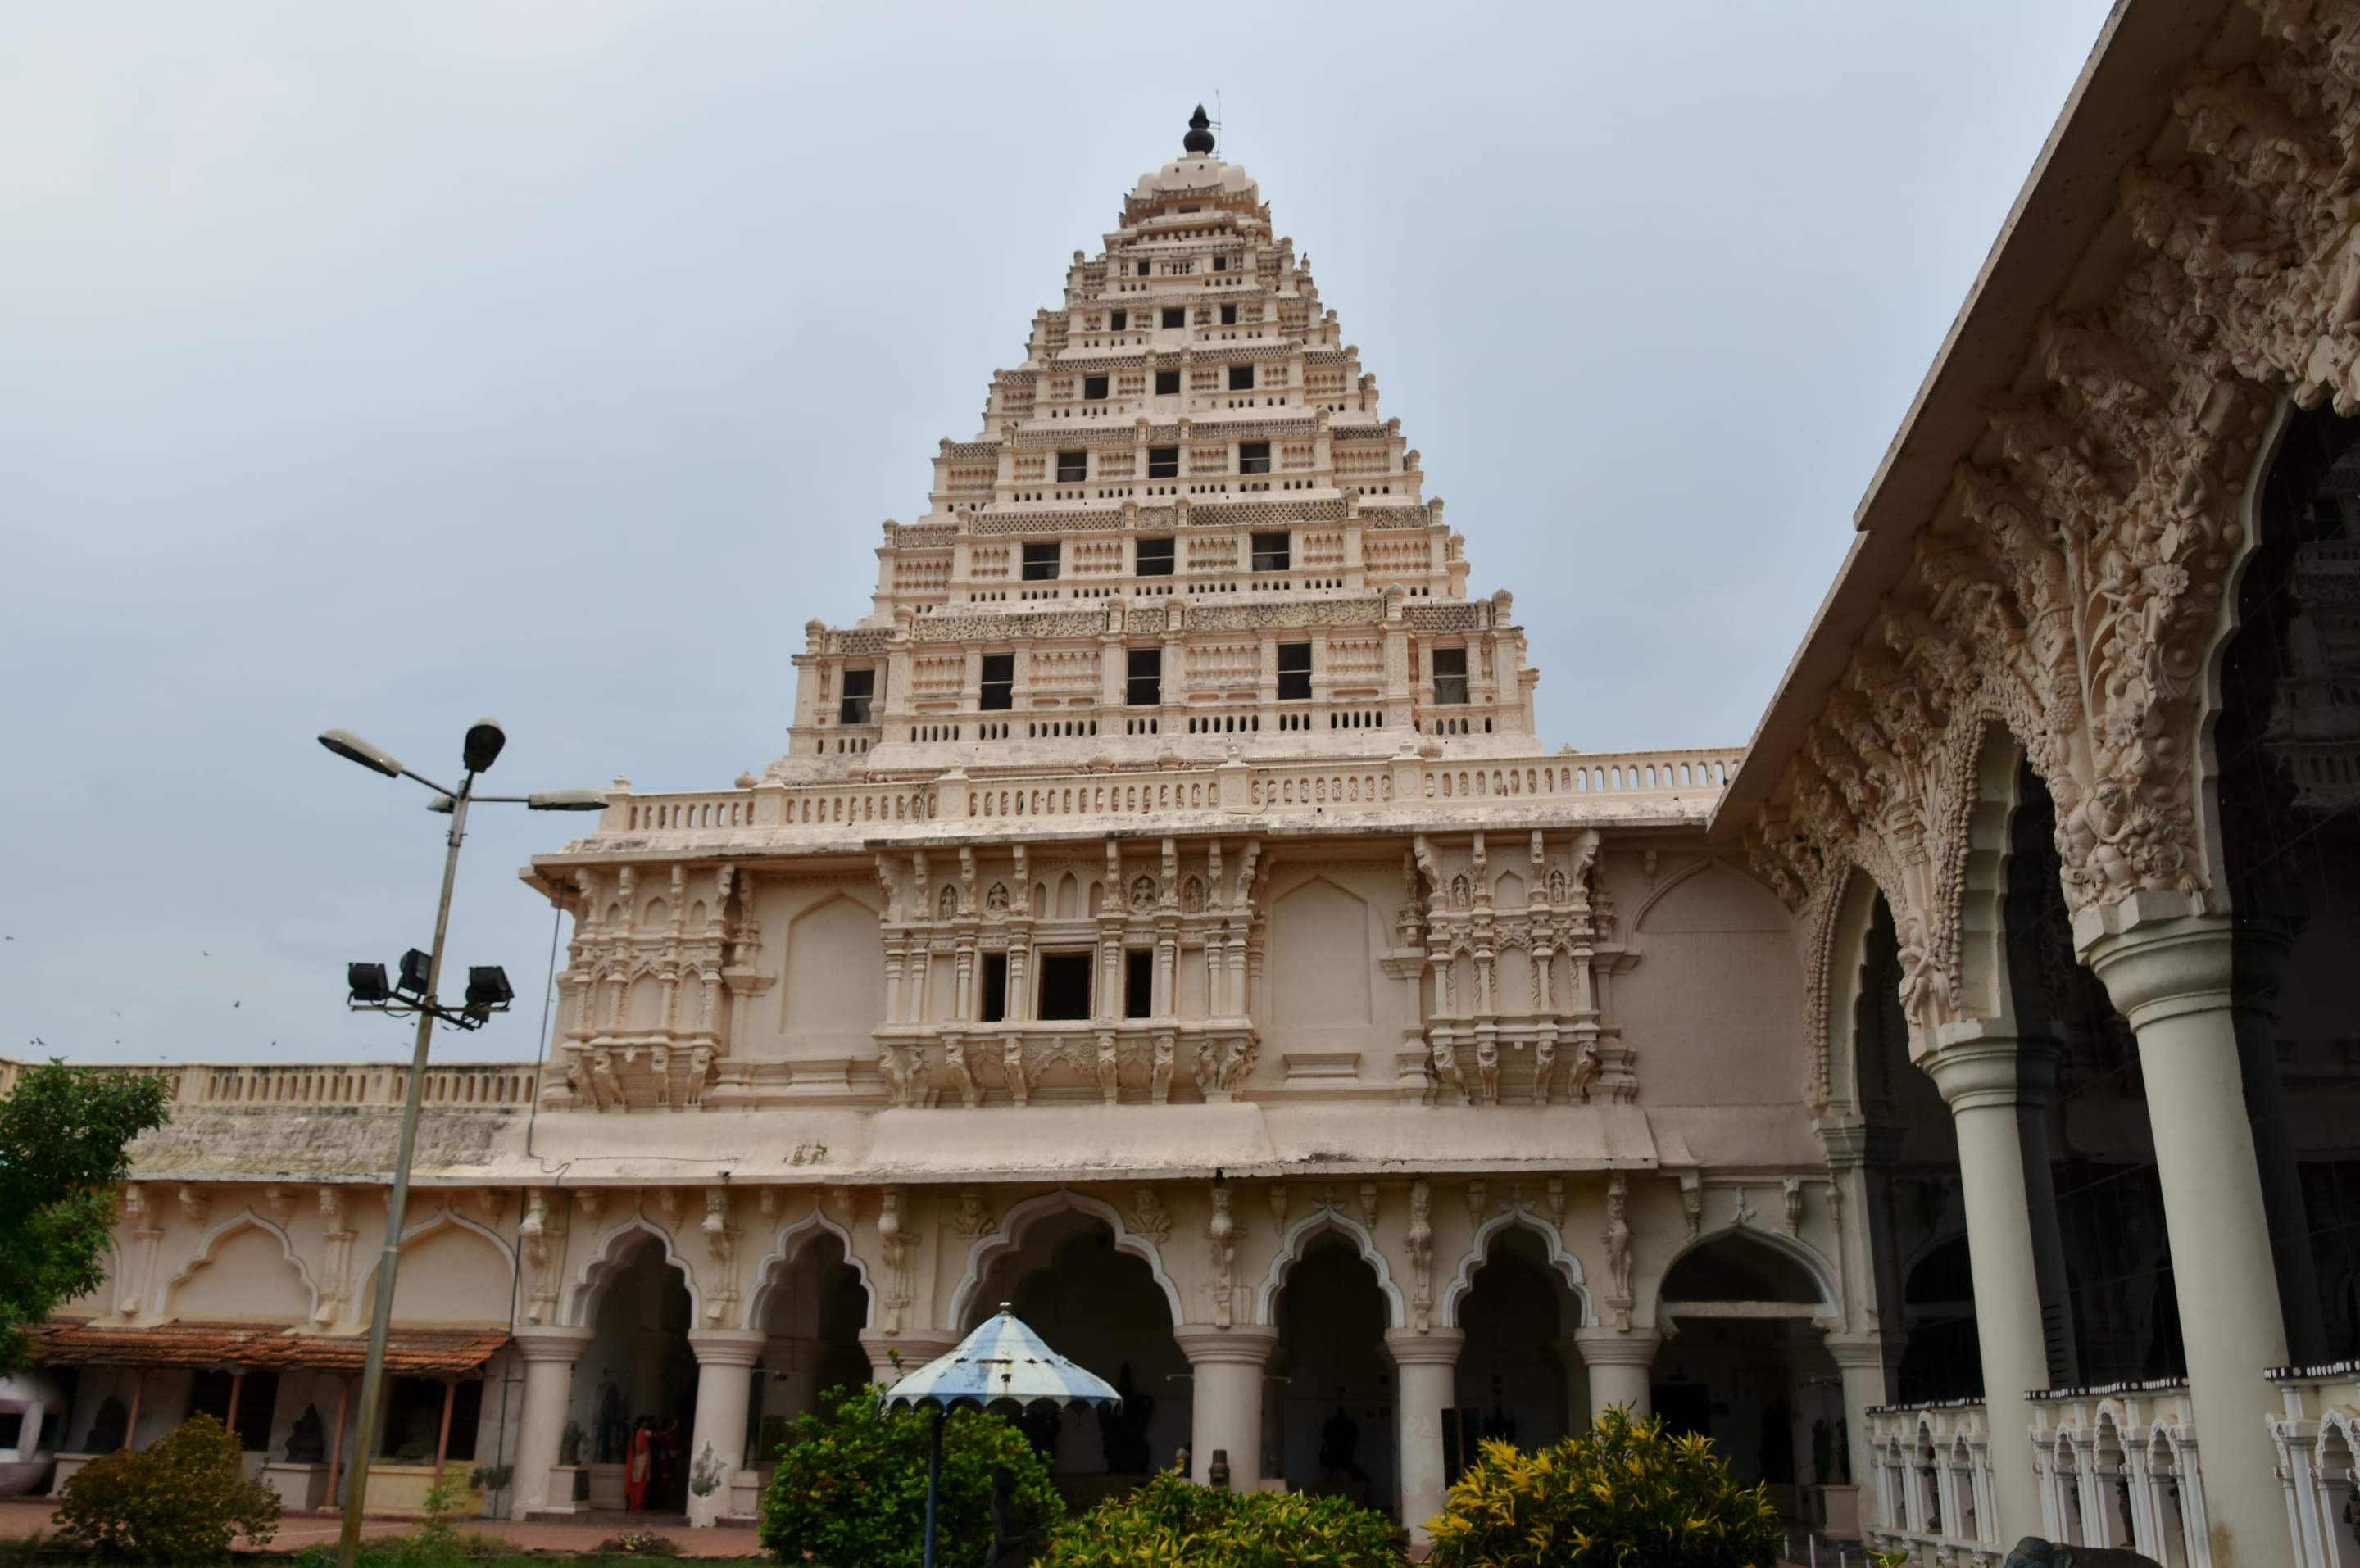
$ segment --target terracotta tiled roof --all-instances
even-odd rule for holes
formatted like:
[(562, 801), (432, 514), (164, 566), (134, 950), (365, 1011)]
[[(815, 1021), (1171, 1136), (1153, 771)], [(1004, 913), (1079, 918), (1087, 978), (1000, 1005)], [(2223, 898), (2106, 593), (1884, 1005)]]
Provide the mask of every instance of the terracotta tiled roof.
[[(366, 1336), (305, 1334), (251, 1324), (176, 1323), (146, 1328), (118, 1328), (80, 1324), (49, 1324), (33, 1331), (38, 1360), (58, 1364), (106, 1363), (135, 1366), (235, 1367), (249, 1369), (299, 1368), (358, 1373), (367, 1350)], [(466, 1376), (479, 1373), (485, 1362), (509, 1341), (506, 1331), (410, 1330), (394, 1332), (388, 1342), (387, 1370), (403, 1376)]]

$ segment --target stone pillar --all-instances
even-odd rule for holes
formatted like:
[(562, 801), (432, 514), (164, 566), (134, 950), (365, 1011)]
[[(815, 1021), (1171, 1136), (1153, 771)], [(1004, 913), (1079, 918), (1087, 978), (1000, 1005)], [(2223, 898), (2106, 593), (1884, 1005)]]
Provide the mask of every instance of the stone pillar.
[(2007, 1541), (2044, 1532), (2038, 1488), (2027, 1443), (2019, 1443), (2027, 1419), (2021, 1396), (2049, 1387), (2048, 1356), (2018, 1115), (2017, 1041), (1985, 1023), (1972, 1020), (1940, 1027), (1938, 1048), (1920, 1060), (1953, 1112), (1968, 1230), (1974, 1303), (1994, 1465), (1995, 1539)]
[[(520, 1520), (548, 1506), (552, 1469), (556, 1465), (570, 1410), (573, 1367), (594, 1335), (588, 1327), (525, 1329), (516, 1334), (516, 1344), (526, 1366), (514, 1481), (509, 1494), (510, 1518)], [(571, 1505), (571, 1491), (563, 1500)]]
[(1579, 1343), (1575, 1337), (1566, 1336), (1550, 1341), (1550, 1347), (1559, 1359), (1564, 1383), (1565, 1433), (1568, 1436), (1579, 1435), (1590, 1424), (1591, 1414), (1589, 1375)]
[(2158, 921), (2100, 936), (2084, 950), (2092, 966), (2137, 1035), (2202, 1461), (2212, 1568), (2252, 1568), (2292, 1560), (2292, 1547), (2267, 1426), (2274, 1400), (2264, 1373), (2286, 1360), (2286, 1334), (2233, 1016), (2231, 928), (2225, 917), (2194, 917)]
[(774, 1334), (766, 1341), (760, 1362), (771, 1378), (763, 1403), (765, 1415), (779, 1415), (790, 1420), (811, 1411), (819, 1393), (819, 1367), (826, 1347), (821, 1339)]
[[(905, 1331), (893, 1335), (872, 1330), (863, 1330), (858, 1338), (870, 1360), (872, 1380), (889, 1389), (902, 1377), (955, 1348), (964, 1339), (962, 1335), (932, 1331)], [(900, 1358), (898, 1367), (893, 1361), (896, 1356)]]
[(1651, 1367), (1663, 1339), (1660, 1332), (1638, 1327), (1626, 1332), (1608, 1327), (1587, 1327), (1578, 1330), (1574, 1338), (1587, 1370), (1592, 1421), (1614, 1406), (1625, 1407), (1635, 1421), (1652, 1414)]
[(1444, 1508), (1448, 1486), (1443, 1439), (1444, 1415), (1456, 1408), (1456, 1363), (1465, 1338), (1463, 1330), (1437, 1327), (1422, 1333), (1413, 1329), (1390, 1329), (1384, 1341), (1396, 1370), (1397, 1463), (1401, 1523), (1406, 1528), (1413, 1549), (1432, 1541), (1427, 1523)]
[[(759, 1331), (697, 1328), (687, 1335), (699, 1365), (699, 1377), (691, 1438), (683, 1459), (689, 1477), (687, 1512), (691, 1527), (712, 1527), (729, 1507), (731, 1477), (743, 1467), (753, 1364), (765, 1346), (767, 1336)], [(697, 1487), (709, 1482), (702, 1497)]]
[(1216, 1451), (1226, 1452), (1232, 1490), (1251, 1490), (1259, 1485), (1262, 1468), (1262, 1409), (1264, 1368), (1278, 1340), (1273, 1328), (1241, 1324), (1225, 1328), (1204, 1324), (1182, 1324), (1174, 1329), (1175, 1339), (1190, 1362), (1193, 1377), (1191, 1448), (1192, 1479), (1206, 1484)]
[[(1840, 1369), (1844, 1438), (1844, 1463), (1852, 1478), (1848, 1485), (1830, 1475), (1825, 1484), (1828, 1511), (1823, 1526), (1829, 1534), (1856, 1539), (1874, 1511), (1865, 1503), (1873, 1495), (1875, 1458), (1866, 1410), (1891, 1402), (1902, 1346), (1898, 1340), (1870, 1334), (1828, 1334), (1824, 1347)], [(1808, 1458), (1808, 1443), (1799, 1451)]]

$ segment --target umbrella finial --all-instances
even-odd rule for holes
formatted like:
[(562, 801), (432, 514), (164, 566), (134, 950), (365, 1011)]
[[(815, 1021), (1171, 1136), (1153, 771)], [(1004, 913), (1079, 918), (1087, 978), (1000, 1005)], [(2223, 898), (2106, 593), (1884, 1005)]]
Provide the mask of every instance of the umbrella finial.
[(1012, 1315), (1012, 1302), (1003, 1301), (1000, 1303), (1000, 1312), (1001, 1315)]

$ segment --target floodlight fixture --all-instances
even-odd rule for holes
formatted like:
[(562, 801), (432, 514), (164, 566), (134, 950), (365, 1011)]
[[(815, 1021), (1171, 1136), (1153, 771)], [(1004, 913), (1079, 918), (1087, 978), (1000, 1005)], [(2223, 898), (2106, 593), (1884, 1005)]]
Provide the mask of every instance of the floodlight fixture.
[(505, 732), (496, 720), (486, 717), (480, 719), (468, 730), (463, 747), (463, 763), (468, 772), (481, 772), (488, 769), (497, 759), (505, 745)]
[(387, 752), (350, 731), (340, 729), (330, 729), (318, 735), (319, 743), (334, 754), (388, 777), (399, 777), (403, 770), (400, 764)]
[(485, 1013), (506, 1008), (513, 999), (513, 990), (501, 966), (470, 966), (464, 997), (468, 1011)]
[(430, 988), (431, 961), (428, 953), (413, 948), (403, 954), (399, 964), (400, 979), (398, 988), (404, 996), (424, 996)]
[(357, 962), (347, 964), (348, 1001), (354, 1004), (382, 1004), (391, 997), (386, 965), (375, 963)]

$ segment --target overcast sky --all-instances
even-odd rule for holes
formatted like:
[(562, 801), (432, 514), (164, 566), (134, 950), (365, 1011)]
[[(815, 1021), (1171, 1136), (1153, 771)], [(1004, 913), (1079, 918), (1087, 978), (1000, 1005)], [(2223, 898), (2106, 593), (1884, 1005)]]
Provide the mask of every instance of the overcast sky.
[[(428, 774), (451, 774), (468, 722), (497, 713), (511, 740), (486, 788), (720, 788), (781, 752), (803, 622), (866, 613), (880, 520), (922, 513), (937, 438), (973, 436), (992, 367), (1012, 365), (1076, 248), (1096, 252), (1138, 174), (1171, 158), (1200, 97), (1294, 238), (1470, 544), (1475, 593), (1511, 586), (1539, 670), (1543, 739), (1591, 750), (1744, 741), (1833, 573), (1858, 500), (2099, 31), (2098, 0), (1448, 5), (1296, 4), (1197, 14), (1149, 7), (733, 4), (19, 4), (0, 9), (0, 1054), (291, 1062), (407, 1053), (402, 1027), (342, 1010), (342, 964), (427, 942), (441, 847), (422, 791), (333, 759), (312, 736), (350, 726)], [(519, 1007), (442, 1055), (534, 1056), (552, 917), (514, 872), (584, 822), (486, 807), (465, 848), (452, 960), (508, 965)]]

